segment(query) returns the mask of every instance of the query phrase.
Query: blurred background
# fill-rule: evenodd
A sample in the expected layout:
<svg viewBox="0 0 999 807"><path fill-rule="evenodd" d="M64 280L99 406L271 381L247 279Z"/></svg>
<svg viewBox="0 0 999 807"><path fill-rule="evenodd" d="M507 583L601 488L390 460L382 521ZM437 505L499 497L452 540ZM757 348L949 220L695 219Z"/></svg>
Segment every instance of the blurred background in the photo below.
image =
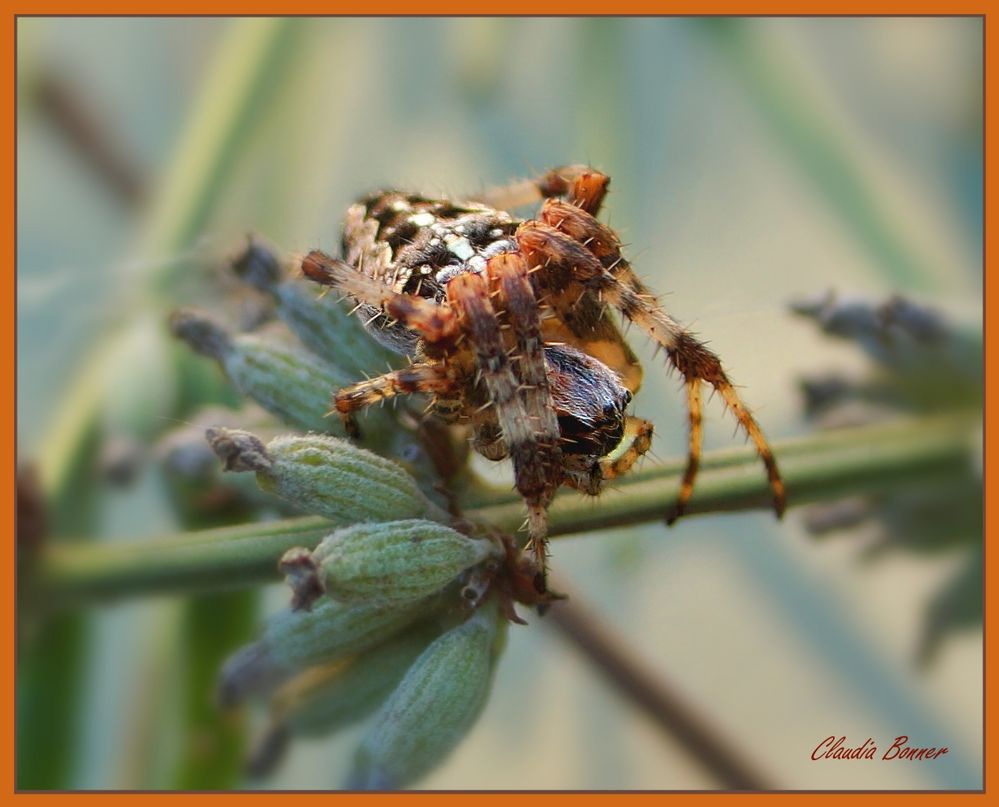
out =
<svg viewBox="0 0 999 807"><path fill-rule="evenodd" d="M841 298L879 304L896 294L932 307L962 339L955 374L976 378L982 302L982 22L978 19L349 19L21 18L18 23L18 449L25 503L46 498L44 539L115 542L175 532L182 528L152 464L126 470L128 485L111 485L117 466L176 426L185 389L164 324L176 304L210 305L220 283L217 262L252 230L286 250L337 249L342 212L360 194L386 185L459 195L567 163L589 162L613 177L604 217L622 236L637 269L721 356L772 440L816 430L815 378L864 376L879 360L856 328L839 339L789 310L791 301L812 300L827 315ZM775 788L981 788L982 781L981 492L973 476L938 502L914 546L912 519L792 508L782 524L764 511L687 519L670 530L657 523L554 542L553 565L624 644ZM18 771L21 788L239 787L244 721L215 712L211 693L219 659L252 636L259 617L287 601L283 587L189 601L136 598L47 620L21 614ZM443 789L702 789L722 786L683 745L625 699L543 620L513 629L486 712L467 740L422 786ZM297 743L276 776L253 787L337 788L359 735L353 728L331 738ZM658 457L682 457L687 436L678 382L649 361L634 412L656 422ZM933 763L810 761L813 748L830 734L886 748L900 734L951 751ZM739 444L717 401L707 409L707 448ZM21 560L29 559L43 532L24 538L31 511L21 504ZM916 358L925 386L951 386L949 375ZM648 361L652 350L633 332L635 350ZM128 333L108 354L109 333Z"/></svg>

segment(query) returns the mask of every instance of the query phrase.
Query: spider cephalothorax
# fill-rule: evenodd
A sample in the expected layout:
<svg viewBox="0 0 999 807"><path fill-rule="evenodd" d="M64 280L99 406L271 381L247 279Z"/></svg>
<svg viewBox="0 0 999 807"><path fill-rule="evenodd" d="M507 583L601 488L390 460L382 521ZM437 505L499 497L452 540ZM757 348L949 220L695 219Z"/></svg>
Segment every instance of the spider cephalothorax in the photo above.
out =
<svg viewBox="0 0 999 807"><path fill-rule="evenodd" d="M314 250L303 261L304 274L353 298L375 337L414 361L411 366L336 391L333 405L351 429L355 410L399 393L429 393L434 410L447 420L471 425L475 450L490 459L512 458L517 489L527 504L529 541L538 592L544 593L547 511L557 489L564 484L595 496L607 481L627 472L651 445L652 424L624 413L641 382L641 368L607 310L614 307L665 349L670 362L684 377L689 404L689 458L671 521L682 514L692 493L701 451L701 382L712 384L752 440L767 470L778 515L785 507L784 488L772 453L761 431L727 378L717 357L663 311L623 258L616 233L595 219L610 179L584 166L571 166L550 171L539 178L484 193L479 201L438 200L392 191L375 194L349 208L344 228L342 261ZM504 209L543 199L537 220L517 220Z"/></svg>

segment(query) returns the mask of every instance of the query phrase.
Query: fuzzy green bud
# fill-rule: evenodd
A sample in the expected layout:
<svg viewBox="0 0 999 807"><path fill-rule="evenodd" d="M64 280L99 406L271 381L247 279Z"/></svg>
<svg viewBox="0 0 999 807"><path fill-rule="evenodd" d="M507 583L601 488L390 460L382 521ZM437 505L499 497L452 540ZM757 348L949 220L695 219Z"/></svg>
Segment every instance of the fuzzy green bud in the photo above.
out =
<svg viewBox="0 0 999 807"><path fill-rule="evenodd" d="M336 418L328 418L331 392L355 382L357 377L333 366L316 356L289 343L286 336L271 332L263 334L231 334L220 324L205 314L187 309L174 312L171 318L171 326L175 334L186 341L195 350L218 361L230 381L245 395L288 424L303 430L343 434L343 424ZM372 410L365 418L366 429L373 432L390 429L393 420L390 411Z"/></svg>
<svg viewBox="0 0 999 807"><path fill-rule="evenodd" d="M359 317L351 314L349 305L319 291L317 286L298 277L301 273L301 258L280 258L273 248L256 236L250 236L246 246L232 261L232 268L245 282L270 295L274 299L277 315L310 351L353 377L377 371L393 360L398 363L399 357L378 344L365 329Z"/></svg>
<svg viewBox="0 0 999 807"><path fill-rule="evenodd" d="M356 524L329 534L312 553L303 548L290 549L282 558L279 567L286 575L295 593L295 605L307 608L315 598L323 593L346 602L403 602L427 596L439 590L465 570L490 558L500 559L503 549L491 540L472 538L436 522L415 519L411 520Z"/></svg>
<svg viewBox="0 0 999 807"><path fill-rule="evenodd" d="M284 611L269 620L260 639L236 652L224 663L220 676L218 698L222 706L233 706L254 695L267 694L297 673L310 666L345 658L381 643L408 625L435 612L440 604L438 598L429 598L401 608L396 605L369 604L346 605L324 597L313 610Z"/></svg>
<svg viewBox="0 0 999 807"><path fill-rule="evenodd" d="M415 480L395 463L343 440L323 435L285 436L275 438L265 446L250 433L215 427L205 433L212 447L223 460L227 470L254 470L261 488L293 502L307 512L327 518L339 526L359 522L423 518L448 521L447 515L421 492Z"/></svg>
<svg viewBox="0 0 999 807"><path fill-rule="evenodd" d="M275 287L273 291L279 316L308 349L354 378L363 378L365 374L376 374L399 365L400 357L385 349L369 335L358 317L349 313L349 307L330 296L317 296L314 286L303 281L287 281Z"/></svg>
<svg viewBox="0 0 999 807"><path fill-rule="evenodd" d="M343 426L338 418L327 417L331 391L348 385L351 381L347 376L314 356L277 340L250 334L241 334L234 339L234 350L226 356L223 365L226 374L240 391L288 424L304 430L343 433Z"/></svg>
<svg viewBox="0 0 999 807"><path fill-rule="evenodd" d="M417 659L375 717L374 723L360 744L347 786L360 789L395 789L407 786L440 764L471 728L486 702L491 685L499 618L496 602L490 599L466 621L441 635Z"/></svg>

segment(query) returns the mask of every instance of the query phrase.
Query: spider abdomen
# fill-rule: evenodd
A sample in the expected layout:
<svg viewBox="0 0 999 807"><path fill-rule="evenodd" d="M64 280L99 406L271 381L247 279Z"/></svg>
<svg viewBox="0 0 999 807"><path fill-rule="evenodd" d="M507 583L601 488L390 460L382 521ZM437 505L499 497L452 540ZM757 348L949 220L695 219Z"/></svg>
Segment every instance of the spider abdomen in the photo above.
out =
<svg viewBox="0 0 999 807"><path fill-rule="evenodd" d="M567 345L549 345L544 348L548 383L562 438L562 451L568 454L582 454L599 457L607 455L617 447L624 434L625 410L632 396L612 370L597 359Z"/></svg>

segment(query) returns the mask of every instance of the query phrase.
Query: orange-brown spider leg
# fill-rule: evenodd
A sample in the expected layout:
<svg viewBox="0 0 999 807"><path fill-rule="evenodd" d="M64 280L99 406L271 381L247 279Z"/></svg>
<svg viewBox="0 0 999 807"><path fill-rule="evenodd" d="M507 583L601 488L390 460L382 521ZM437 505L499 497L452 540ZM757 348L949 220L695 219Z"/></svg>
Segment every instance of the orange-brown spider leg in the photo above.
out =
<svg viewBox="0 0 999 807"><path fill-rule="evenodd" d="M608 481L624 475L629 472L636 462L650 450L654 426L646 420L629 415L625 420L623 441L631 436L630 446L616 459L605 457L593 463L588 469L582 470L569 469L566 473L565 484L588 495L595 496L600 494Z"/></svg>
<svg viewBox="0 0 999 807"><path fill-rule="evenodd" d="M648 332L657 328L658 334L652 333L658 344L666 347L671 363L683 371L687 381L690 428L690 447L687 466L675 510L667 522L671 524L681 515L691 495L698 468L701 443L700 392L690 381L696 378L713 384L752 440L766 468L778 516L782 515L786 505L784 486L771 451L758 425L725 375L717 357L662 311L653 295L649 293L620 252L620 243L612 230L573 206L553 199L547 201L540 215L544 222L585 245L599 260L614 282L598 281L598 286L619 284L622 288L617 295L642 316L646 324L631 316L622 303L616 304L626 316L635 321ZM690 375L683 367L704 373L700 375ZM613 303L601 287L601 296Z"/></svg>
<svg viewBox="0 0 999 807"><path fill-rule="evenodd" d="M360 302L366 303L385 312L389 317L399 320L407 327L416 331L430 343L439 343L455 339L459 332L457 319L448 307L418 296L394 292L384 284L366 276L349 265L318 251L311 251L302 261L302 272L313 281L336 289Z"/></svg>
<svg viewBox="0 0 999 807"><path fill-rule="evenodd" d="M673 513L667 518L667 524L671 525L685 512L686 506L692 495L697 474L699 469L702 446L702 416L701 383L698 378L686 378L686 385L688 404L689 432L689 446L687 463L681 483L680 491L674 507Z"/></svg>
<svg viewBox="0 0 999 807"><path fill-rule="evenodd" d="M627 450L614 460L604 458L600 461L603 480L609 480L617 478L629 472L635 463L650 450L654 427L652 423L644 419L628 415L625 422L625 435L633 434L634 438Z"/></svg>
<svg viewBox="0 0 999 807"><path fill-rule="evenodd" d="M554 491L561 482L561 453L559 442L561 435L550 392L541 336L541 323L536 300L529 280L526 262L519 253L495 255L488 263L488 273L497 293L504 300L506 316L515 338L511 360L516 364L519 387L518 391L528 418L532 445L530 462L543 466L542 472L547 485ZM546 552L547 512L539 513L535 509L530 512L532 541L531 548L540 572L544 573ZM517 450L511 447L516 463Z"/></svg>
<svg viewBox="0 0 999 807"><path fill-rule="evenodd" d="M539 214L540 220L581 243L600 260L601 264L614 276L631 285L642 285L626 260L622 259L620 242L615 232L609 227L601 223L585 210L562 200L548 199L544 204Z"/></svg>
<svg viewBox="0 0 999 807"><path fill-rule="evenodd" d="M704 381L714 387L752 441L766 469L777 515L781 517L786 506L785 488L772 452L759 426L728 379L717 356L668 315L639 280L619 252L600 255L600 251L616 244L601 237L601 225L589 216L590 224L582 211L576 221L587 225L590 236L581 241L569 234L565 218L561 219L561 230L548 223L526 222L518 229L517 240L533 263L546 263L572 267L576 277L604 302L618 309L666 350L670 362L688 380ZM552 209L547 205L543 215Z"/></svg>
<svg viewBox="0 0 999 807"><path fill-rule="evenodd" d="M594 215L598 212L605 196L609 178L605 175L582 165L572 165L552 169L535 178L516 181L507 185L489 189L479 194L475 198L491 207L508 210L556 197L568 198L574 204Z"/></svg>
<svg viewBox="0 0 999 807"><path fill-rule="evenodd" d="M534 421L529 415L521 393L520 382L514 372L510 357L504 344L499 320L491 303L487 280L476 273L465 273L450 280L447 291L449 301L455 305L462 326L469 334L475 350L479 377L486 387L492 407L514 466L516 487L528 509L529 542L533 546L538 566L534 578L539 594L545 591L544 550L547 533L547 510L558 482L551 479L551 466L547 458L549 450L538 438Z"/></svg>
<svg viewBox="0 0 999 807"><path fill-rule="evenodd" d="M365 407L401 394L426 393L434 395L450 393L457 388L456 380L451 377L442 365L415 364L414 365L348 386L337 391L333 397L334 410L339 414L344 423L348 434L355 435L357 430L353 417L354 413Z"/></svg>

